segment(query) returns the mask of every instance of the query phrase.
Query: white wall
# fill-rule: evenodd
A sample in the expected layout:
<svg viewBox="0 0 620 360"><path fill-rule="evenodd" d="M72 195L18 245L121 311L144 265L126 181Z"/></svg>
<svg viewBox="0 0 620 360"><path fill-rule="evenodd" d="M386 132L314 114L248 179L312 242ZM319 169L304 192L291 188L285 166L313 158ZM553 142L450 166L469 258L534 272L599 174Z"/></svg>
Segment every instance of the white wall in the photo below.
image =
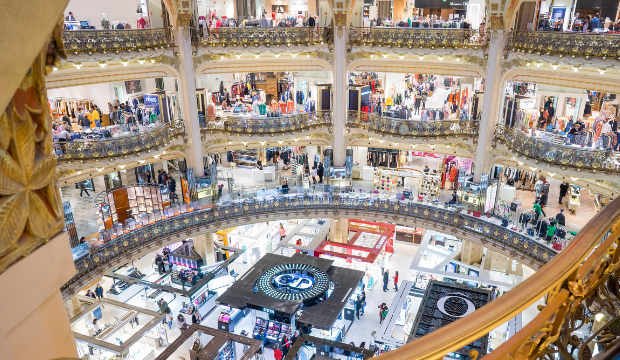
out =
<svg viewBox="0 0 620 360"><path fill-rule="evenodd" d="M219 1L211 0L197 0L198 15L206 17L209 9L215 9L218 16L223 16L234 17L234 0L217 0ZM257 6L257 10L259 9Z"/></svg>
<svg viewBox="0 0 620 360"><path fill-rule="evenodd" d="M129 22L134 29L135 27L135 21L137 17L136 10L141 1L137 0L107 0L103 1L89 0L70 0L64 12L65 18L71 10L77 21L86 20L90 20L92 25L101 30L101 24L102 14L105 13L110 22L115 21L122 21Z"/></svg>
<svg viewBox="0 0 620 360"><path fill-rule="evenodd" d="M480 24L485 14L485 0L470 0L467 7L467 11L466 16L470 21L473 29L479 29Z"/></svg>
<svg viewBox="0 0 620 360"><path fill-rule="evenodd" d="M225 74L203 74L198 76L197 83L197 87L206 89L215 92L219 91L219 86L221 81L225 82L224 83L224 87L229 91L232 84L234 80L233 73L227 73Z"/></svg>
<svg viewBox="0 0 620 360"><path fill-rule="evenodd" d="M85 99L92 100L104 113L108 113L108 102L113 102L114 98L114 92L112 83L105 83L103 84L97 84L69 87L65 88L51 89L47 91L48 98L54 98L61 97L66 98Z"/></svg>
<svg viewBox="0 0 620 360"><path fill-rule="evenodd" d="M355 27L361 27L362 25L363 9L363 1L360 0L355 2L350 19L350 25L354 26Z"/></svg>
<svg viewBox="0 0 620 360"><path fill-rule="evenodd" d="M386 94L392 84L395 85L396 89L396 93L404 93L405 85L405 74L403 73L385 73L384 78L385 80L384 84L385 83L384 87Z"/></svg>
<svg viewBox="0 0 620 360"><path fill-rule="evenodd" d="M162 6L161 0L149 0L149 6L151 22L151 28L163 28L164 26L163 18L165 10Z"/></svg>
<svg viewBox="0 0 620 360"><path fill-rule="evenodd" d="M331 9L327 1L320 1L319 4L319 26L323 27L328 26L330 25L332 20L331 13Z"/></svg>

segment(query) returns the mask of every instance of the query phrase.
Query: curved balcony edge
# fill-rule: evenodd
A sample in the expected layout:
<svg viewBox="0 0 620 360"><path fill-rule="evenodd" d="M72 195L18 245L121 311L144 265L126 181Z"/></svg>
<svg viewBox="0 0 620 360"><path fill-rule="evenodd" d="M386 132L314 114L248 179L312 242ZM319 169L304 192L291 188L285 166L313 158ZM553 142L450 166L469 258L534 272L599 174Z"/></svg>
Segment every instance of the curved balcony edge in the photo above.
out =
<svg viewBox="0 0 620 360"><path fill-rule="evenodd" d="M76 161L103 160L107 159L112 160L116 158L125 157L155 150L180 137L185 135L185 128L183 120L178 119L173 122L163 124L147 130L147 131L133 135L110 139L63 142L59 142L56 154L56 158L59 163L71 163Z"/></svg>
<svg viewBox="0 0 620 360"><path fill-rule="evenodd" d="M192 211L157 222L118 237L91 252L88 257L76 263L77 274L61 288L63 295L75 292L94 278L103 274L101 267L111 267L120 265L118 260L130 254L152 251L154 245L162 247L163 243L172 237L189 236L198 232L214 232L223 227L266 221L272 219L321 217L340 218L375 218L379 221L398 222L409 225L417 222L420 226L439 231L450 230L452 234L481 244L520 259L527 265L535 269L539 268L556 255L556 251L519 233L474 217L436 206L377 199L352 199L330 195L320 195L314 196L306 194L298 196L280 196L265 200L247 200L242 202L221 204L210 208Z"/></svg>
<svg viewBox="0 0 620 360"><path fill-rule="evenodd" d="M201 132L221 132L231 134L259 135L275 135L298 131L305 131L321 127L332 126L332 115L330 111L316 111L318 112L296 114L279 117L263 118L241 117L237 116L227 117L211 116L202 117L200 121L201 128Z"/></svg>
<svg viewBox="0 0 620 360"><path fill-rule="evenodd" d="M417 137L477 137L479 130L479 120L440 120L420 121L400 119L373 114L369 114L358 111L348 111L347 124L348 127L364 129L370 131L381 134L396 136L416 138Z"/></svg>
<svg viewBox="0 0 620 360"><path fill-rule="evenodd" d="M443 48L463 49L464 48L470 49L487 48L489 41L488 30L464 29L425 28L393 27L361 27L355 28L353 27L349 29L349 37L348 41L349 45L371 46L404 47L412 48L417 47L434 49Z"/></svg>
<svg viewBox="0 0 620 360"><path fill-rule="evenodd" d="M530 31L512 31L507 42L506 48L516 52L544 54L548 55L571 56L585 56L587 60L591 57L600 57L604 60L607 58L620 58L620 34L604 34L576 32L569 33L550 31L528 30Z"/></svg>
<svg viewBox="0 0 620 360"><path fill-rule="evenodd" d="M295 45L299 46L303 45L307 46L329 44L333 42L333 31L331 27L272 27L268 28L258 27L221 27L214 29L201 29L191 28L192 45L204 47L246 47L251 46L255 47L264 46L288 46Z"/></svg>
<svg viewBox="0 0 620 360"><path fill-rule="evenodd" d="M515 128L510 128L503 125L497 125L495 131L494 139L505 144L508 149L527 158L533 159L546 164L560 166L564 171L568 168L575 168L579 170L600 171L607 174L620 173L620 156L611 151L582 149L564 145L556 145L530 136Z"/></svg>
<svg viewBox="0 0 620 360"><path fill-rule="evenodd" d="M466 316L382 356L383 360L402 359L441 359L443 355L459 349L487 334L541 299L545 300L545 306L539 307L539 314L508 340L485 357L491 359L527 359L546 358L550 354L558 353L569 354L568 345L579 346L579 339L573 332L582 328L574 322L588 323L588 313L602 312L612 318L616 315L618 294L616 290L608 292L611 288L616 289L620 263L620 201L616 199L582 229L567 247L541 269L498 299L477 310L474 316Z"/></svg>
<svg viewBox="0 0 620 360"><path fill-rule="evenodd" d="M175 46L171 29L159 28L161 29L95 30L65 30L62 37L64 46L68 54L78 55L84 53L92 54L97 52L102 53L115 53L147 50L151 50L169 48Z"/></svg>

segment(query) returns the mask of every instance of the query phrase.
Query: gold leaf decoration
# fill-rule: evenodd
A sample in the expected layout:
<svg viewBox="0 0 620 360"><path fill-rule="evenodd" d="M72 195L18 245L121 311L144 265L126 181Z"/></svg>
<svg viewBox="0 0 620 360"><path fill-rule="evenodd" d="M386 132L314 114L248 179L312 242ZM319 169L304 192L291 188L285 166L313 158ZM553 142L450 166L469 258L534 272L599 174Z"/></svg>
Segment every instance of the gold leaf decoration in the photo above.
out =
<svg viewBox="0 0 620 360"><path fill-rule="evenodd" d="M15 92L11 101L0 116L0 272L22 257L26 256L61 230L64 224L63 212L55 174L56 160L53 154L51 124L45 103L47 99L44 79L46 62L51 63L55 62L55 55L48 55L48 45L46 44ZM50 44L52 49L58 50L57 41L53 40Z"/></svg>

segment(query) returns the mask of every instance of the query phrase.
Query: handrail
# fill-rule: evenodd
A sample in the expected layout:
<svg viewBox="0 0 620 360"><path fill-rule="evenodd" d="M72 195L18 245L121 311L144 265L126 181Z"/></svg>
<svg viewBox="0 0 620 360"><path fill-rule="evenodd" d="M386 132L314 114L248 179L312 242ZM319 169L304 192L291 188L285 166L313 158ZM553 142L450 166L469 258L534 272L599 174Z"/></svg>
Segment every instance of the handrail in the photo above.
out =
<svg viewBox="0 0 620 360"><path fill-rule="evenodd" d="M283 45L289 46L294 45L321 45L325 43L331 43L333 39L331 27L274 27L270 28L254 27L218 27L220 28L206 30L200 29L192 29L192 44L196 46L267 46L274 45L278 46Z"/></svg>
<svg viewBox="0 0 620 360"><path fill-rule="evenodd" d="M67 30L63 32L63 41L66 51L76 53L87 52L91 53L96 51L107 52L117 51L146 50L161 48L168 48L175 45L170 29L159 28L161 29L95 30Z"/></svg>
<svg viewBox="0 0 620 360"><path fill-rule="evenodd" d="M586 33L546 31L512 31L507 47L515 51L528 52L535 52L541 54L554 54L584 56L611 57L620 57L620 34L598 33Z"/></svg>
<svg viewBox="0 0 620 360"><path fill-rule="evenodd" d="M268 217L285 217L289 216L304 217L336 217L340 216L355 217L375 217L383 215L392 219L400 218L404 223L420 221L431 227L448 228L453 232L479 239L484 243L514 254L524 259L534 268L542 266L556 255L556 251L522 234L484 220L437 206L405 201L400 201L375 198L360 198L328 194L303 194L299 195L284 195L218 204L209 208L192 211L165 219L122 235L92 251L91 255L76 263L77 274L63 286L63 292L73 286L79 285L92 274L99 274L98 268L122 255L155 242L161 243L161 239L196 229L229 225L237 220L246 223L253 221L264 221Z"/></svg>
<svg viewBox="0 0 620 360"><path fill-rule="evenodd" d="M57 162L69 162L77 160L87 160L112 158L131 155L157 148L174 139L185 134L184 121L180 119L173 122L167 123L151 128L144 132L132 135L115 138L99 140L77 140L69 142L58 142L59 149L56 153Z"/></svg>
<svg viewBox="0 0 620 360"><path fill-rule="evenodd" d="M306 113L267 118L263 117L250 117L234 116L230 117L208 116L201 120L200 124L203 131L221 131L231 133L244 134L272 134L306 130L318 127L332 126L332 116L330 111L318 111L318 112Z"/></svg>
<svg viewBox="0 0 620 360"><path fill-rule="evenodd" d="M349 29L349 44L375 46L418 47L441 48L451 47L452 48L472 48L487 47L489 38L485 31L473 29L459 29L425 28L377 27L353 27Z"/></svg>
<svg viewBox="0 0 620 360"><path fill-rule="evenodd" d="M593 313L602 312L611 318L620 311L618 285L620 262L620 200L616 199L586 225L561 253L556 256L541 269L498 299L489 303L474 313L430 333L382 356L382 360L403 359L441 359L443 355L459 349L487 334L541 299L545 300L546 306L539 307L540 313L518 332L484 358L487 359L524 359L553 358L553 353L563 354L565 358L571 358L568 344L579 346L579 338L573 333L587 323Z"/></svg>
<svg viewBox="0 0 620 360"><path fill-rule="evenodd" d="M620 172L620 156L609 151L587 149L564 145L558 145L545 142L538 138L532 137L515 128L507 127L503 125L496 125L495 138L506 144L509 149L522 155L545 163L559 166L587 170L593 170L611 172Z"/></svg>
<svg viewBox="0 0 620 360"><path fill-rule="evenodd" d="M460 136L477 136L479 129L479 120L433 120L425 121L400 119L374 114L370 114L358 111L348 111L347 126L355 128L360 128L385 134L412 137Z"/></svg>

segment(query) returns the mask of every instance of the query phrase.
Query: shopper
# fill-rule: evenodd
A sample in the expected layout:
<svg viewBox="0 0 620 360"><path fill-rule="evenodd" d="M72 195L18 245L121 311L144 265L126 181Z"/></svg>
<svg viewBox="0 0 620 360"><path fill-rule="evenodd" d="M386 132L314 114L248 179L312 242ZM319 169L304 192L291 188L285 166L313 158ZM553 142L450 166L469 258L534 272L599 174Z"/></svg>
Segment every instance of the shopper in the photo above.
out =
<svg viewBox="0 0 620 360"><path fill-rule="evenodd" d="M319 177L319 183L323 184L323 180L324 168L323 163L319 163L317 171L317 173Z"/></svg>
<svg viewBox="0 0 620 360"><path fill-rule="evenodd" d="M451 200L446 203L448 205L456 205L458 197L457 198L457 193L455 190L452 195L452 196Z"/></svg>
<svg viewBox="0 0 620 360"><path fill-rule="evenodd" d="M286 181L287 180L284 180L282 186L281 185L282 193L283 194L288 194L290 190L290 189Z"/></svg>
<svg viewBox="0 0 620 360"><path fill-rule="evenodd" d="M192 323L195 324L200 324L200 323L202 320L202 318L198 310L199 309L195 309L192 315Z"/></svg>
<svg viewBox="0 0 620 360"><path fill-rule="evenodd" d="M273 347L274 357L274 359L278 360L282 360L283 358L283 354L281 350L280 349L280 345L276 343Z"/></svg>
<svg viewBox="0 0 620 360"><path fill-rule="evenodd" d="M424 173L429 173L430 171L430 169L428 165L425 165L425 168L423 170Z"/></svg>
<svg viewBox="0 0 620 360"><path fill-rule="evenodd" d="M95 290L95 294L99 300L103 298L104 291L100 284L97 284Z"/></svg>
<svg viewBox="0 0 620 360"><path fill-rule="evenodd" d="M86 190L85 182L83 181L78 183L78 187L80 190L80 197L83 197L83 192L86 192L87 196L90 197L90 193L89 195L87 188Z"/></svg>
<svg viewBox="0 0 620 360"><path fill-rule="evenodd" d="M260 328L259 332L256 336L256 339L261 340L264 345L266 341L266 337L263 328Z"/></svg>
<svg viewBox="0 0 620 360"><path fill-rule="evenodd" d="M384 273L383 274L383 284L384 282L383 290L385 293L388 289L389 275L389 269L386 269Z"/></svg>
<svg viewBox="0 0 620 360"><path fill-rule="evenodd" d="M556 228L555 224L556 225L554 220L551 220L549 225L547 227L547 235L546 239L548 243L552 243L551 242L555 234Z"/></svg>
<svg viewBox="0 0 620 360"><path fill-rule="evenodd" d="M182 314L178 314L177 319L177 324L180 330L182 334L187 327L187 324L183 315Z"/></svg>
<svg viewBox="0 0 620 360"><path fill-rule="evenodd" d="M165 314L166 310L168 307L168 303L162 298L159 299L157 303L160 311L160 313Z"/></svg>
<svg viewBox="0 0 620 360"><path fill-rule="evenodd" d="M162 275L165 273L165 266L163 261L163 257L159 254L157 254L155 259L155 263L158 269L159 274Z"/></svg>
<svg viewBox="0 0 620 360"><path fill-rule="evenodd" d="M284 356L285 358L291 346L291 342L290 341L286 335L284 335L281 342L282 346L283 357Z"/></svg>
<svg viewBox="0 0 620 360"><path fill-rule="evenodd" d="M388 307L386 305L383 307L382 316L382 321L384 321L387 316L388 312Z"/></svg>
<svg viewBox="0 0 620 360"><path fill-rule="evenodd" d="M599 14L597 14L592 18L591 23L591 27L592 31L593 31L598 28L599 28L600 23Z"/></svg>
<svg viewBox="0 0 620 360"><path fill-rule="evenodd" d="M75 21L75 18L72 12L71 13L70 11L68 16L66 16L66 21Z"/></svg>
<svg viewBox="0 0 620 360"><path fill-rule="evenodd" d="M362 291L361 298L361 314L363 317L364 313L364 309L366 305L366 295L365 291Z"/></svg>
<svg viewBox="0 0 620 360"><path fill-rule="evenodd" d="M378 306L379 310L380 319L380 323L382 323L383 319L383 310L386 305L387 304L383 303L382 304Z"/></svg>
<svg viewBox="0 0 620 360"><path fill-rule="evenodd" d="M172 328L173 321L173 317L171 311L169 307L167 307L165 311L165 318L168 324L169 328L170 331Z"/></svg>
<svg viewBox="0 0 620 360"><path fill-rule="evenodd" d="M86 294L87 297L96 298L96 295L89 289Z"/></svg>
<svg viewBox="0 0 620 360"><path fill-rule="evenodd" d="M293 345L298 341L296 340L300 337L300 333L299 330L296 330L291 340L291 344Z"/></svg>
<svg viewBox="0 0 620 360"><path fill-rule="evenodd" d="M92 112L93 119L96 127L101 128L101 116L97 106L95 105L94 104L94 109Z"/></svg>
<svg viewBox="0 0 620 360"><path fill-rule="evenodd" d="M286 236L286 231L283 226L283 224L280 224L279 230L280 238L281 242Z"/></svg>
<svg viewBox="0 0 620 360"><path fill-rule="evenodd" d="M265 14L262 14L262 17L260 21L260 26L263 28L271 27L271 21L267 20Z"/></svg>
<svg viewBox="0 0 620 360"><path fill-rule="evenodd" d="M538 221L539 217L540 217L542 209L540 204L540 200L537 200L535 204L533 206L533 210L534 210L536 214L536 219L534 220Z"/></svg>
<svg viewBox="0 0 620 360"><path fill-rule="evenodd" d="M81 237L79 241L79 243L80 245L86 242L86 241L85 237Z"/></svg>
<svg viewBox="0 0 620 360"><path fill-rule="evenodd" d="M549 124L551 123L553 119L555 114L555 110L553 106L553 103L551 103L548 108L547 111L548 115L547 119L547 123Z"/></svg>
<svg viewBox="0 0 620 360"><path fill-rule="evenodd" d="M176 182L172 176L167 176L167 183L168 189L170 193L170 198L172 202L176 202L177 199L178 201L178 197L176 193Z"/></svg>
<svg viewBox="0 0 620 360"><path fill-rule="evenodd" d="M185 290L185 283L187 280L184 270L181 270L178 275L178 279L180 280L182 284L183 290Z"/></svg>
<svg viewBox="0 0 620 360"><path fill-rule="evenodd" d="M316 177L317 175L317 171L316 167L313 167L310 174L311 175L312 183L315 184L317 183Z"/></svg>
<svg viewBox="0 0 620 360"><path fill-rule="evenodd" d="M165 182L166 180L167 174L164 170L160 169L159 171L158 169L158 184L160 185L164 184L165 186Z"/></svg>
<svg viewBox="0 0 620 360"><path fill-rule="evenodd" d="M562 202L564 197L567 195L568 189L568 183L564 182L560 185L559 204L563 204Z"/></svg>
<svg viewBox="0 0 620 360"><path fill-rule="evenodd" d="M101 328L99 324L98 323L98 319L96 318L94 318L92 322L95 331L95 335L97 335L101 330Z"/></svg>
<svg viewBox="0 0 620 360"><path fill-rule="evenodd" d="M559 212L556 216L556 220L559 225L563 226L567 225L565 223L565 215L563 214L564 210L565 209L560 209L560 214Z"/></svg>
<svg viewBox="0 0 620 360"><path fill-rule="evenodd" d="M399 275L398 271L395 271L394 282L395 291L397 292L398 291L398 287Z"/></svg>
<svg viewBox="0 0 620 360"><path fill-rule="evenodd" d="M150 171L148 169L145 174L145 179L147 184L152 184L152 176Z"/></svg>

